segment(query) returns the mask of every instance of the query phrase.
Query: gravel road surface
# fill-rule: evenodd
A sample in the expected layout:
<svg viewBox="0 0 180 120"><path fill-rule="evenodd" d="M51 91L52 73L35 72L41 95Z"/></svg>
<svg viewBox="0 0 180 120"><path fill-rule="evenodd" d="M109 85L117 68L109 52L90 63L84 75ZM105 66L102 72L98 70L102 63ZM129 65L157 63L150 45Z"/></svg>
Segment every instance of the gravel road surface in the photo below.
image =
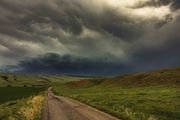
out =
<svg viewBox="0 0 180 120"><path fill-rule="evenodd" d="M43 111L42 120L120 120L110 115L98 110L94 108L79 102L72 99L60 96L55 96L51 90L51 88L48 89L48 94L46 98L45 105Z"/></svg>

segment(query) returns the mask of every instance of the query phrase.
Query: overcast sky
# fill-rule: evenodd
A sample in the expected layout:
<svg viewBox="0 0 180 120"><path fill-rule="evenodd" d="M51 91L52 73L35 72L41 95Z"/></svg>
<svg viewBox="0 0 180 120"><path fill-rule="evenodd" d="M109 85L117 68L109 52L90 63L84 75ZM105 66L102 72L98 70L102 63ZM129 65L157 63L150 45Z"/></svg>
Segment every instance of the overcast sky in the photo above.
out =
<svg viewBox="0 0 180 120"><path fill-rule="evenodd" d="M16 71L32 73L51 73L80 74L84 72L86 74L114 74L154 69L166 67L180 66L180 13L180 2L177 0L0 0L0 65L1 69L6 69L10 71Z"/></svg>

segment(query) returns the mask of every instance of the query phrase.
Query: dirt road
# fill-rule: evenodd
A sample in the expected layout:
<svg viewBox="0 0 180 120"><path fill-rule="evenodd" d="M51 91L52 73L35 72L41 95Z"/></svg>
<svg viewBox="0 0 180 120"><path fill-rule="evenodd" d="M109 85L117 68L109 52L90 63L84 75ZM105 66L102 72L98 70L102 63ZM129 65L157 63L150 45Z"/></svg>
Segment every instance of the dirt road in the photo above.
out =
<svg viewBox="0 0 180 120"><path fill-rule="evenodd" d="M51 89L48 89L48 96L47 96L43 113L42 120L118 120L118 119L105 113L100 111L96 109L86 105L77 101L73 100L72 99L59 96L55 96L52 92Z"/></svg>

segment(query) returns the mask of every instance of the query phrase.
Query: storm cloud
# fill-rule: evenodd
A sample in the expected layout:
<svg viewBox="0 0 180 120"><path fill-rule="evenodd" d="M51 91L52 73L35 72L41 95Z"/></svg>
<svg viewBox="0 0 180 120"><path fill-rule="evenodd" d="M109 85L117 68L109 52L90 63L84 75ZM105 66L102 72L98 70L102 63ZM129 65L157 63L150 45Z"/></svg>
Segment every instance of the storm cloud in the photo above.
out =
<svg viewBox="0 0 180 120"><path fill-rule="evenodd" d="M125 64L120 64L117 62L112 63L106 60L93 60L86 58L80 57L82 58L76 57L74 57L70 55L66 55L62 56L57 54L51 53L47 53L47 54L36 57L25 61L21 61L17 66L9 66L12 70L16 70L13 72L22 73L31 73L38 74L36 73L47 74L60 74L67 75L65 74L76 75L113 75L119 73L120 71L123 73L129 72L129 68L127 72L126 69L127 66L123 65ZM18 72L17 70L18 68Z"/></svg>
<svg viewBox="0 0 180 120"><path fill-rule="evenodd" d="M180 51L179 42L180 36L178 32L180 28L180 2L177 0L129 0L127 1L121 0L42 0L0 0L0 66L3 68L7 68L7 66L14 66L22 72L51 73L67 73L71 74L90 73L98 73L102 74L103 69L105 74L122 73L140 70L146 70L164 67L179 66L180 57L178 51ZM91 67L83 67L89 65ZM107 69L103 66L107 66Z"/></svg>

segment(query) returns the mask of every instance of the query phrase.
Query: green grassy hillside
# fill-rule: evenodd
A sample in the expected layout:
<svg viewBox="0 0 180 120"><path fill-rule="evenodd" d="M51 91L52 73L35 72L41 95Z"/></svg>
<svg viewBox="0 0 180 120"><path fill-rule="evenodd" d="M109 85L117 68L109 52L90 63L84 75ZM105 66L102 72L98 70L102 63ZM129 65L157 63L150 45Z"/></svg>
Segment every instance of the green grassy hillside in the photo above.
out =
<svg viewBox="0 0 180 120"><path fill-rule="evenodd" d="M179 120L180 118L180 68L175 68L173 69L167 69L149 72L138 73L130 74L120 76L105 78L97 78L74 76L65 76L33 75L27 75L5 74L0 73L0 119L6 120L10 116L19 118L23 117L18 115L16 111L20 110L23 107L29 109L29 105L26 105L27 102L40 93L44 93L49 86L53 86L53 89L56 94L65 96L73 98L95 107L111 114L123 120Z"/></svg>
<svg viewBox="0 0 180 120"><path fill-rule="evenodd" d="M71 82L60 85L55 85L54 90L56 94L70 97L78 100L88 104L111 114L114 115L123 120L180 120L180 83L179 85L180 79L180 68L176 68L174 69L167 69L156 71L142 73L138 73L102 79L87 80L83 80L75 82Z"/></svg>
<svg viewBox="0 0 180 120"><path fill-rule="evenodd" d="M180 84L180 68L176 68L172 69L164 69L156 71L149 72L145 72L129 74L108 78L98 78L86 80L81 79L78 81L74 81L66 83L67 86L72 87L82 87L99 86L104 86L109 87L107 86L118 87L118 86L125 87L137 87L154 86L164 85L171 86L179 86Z"/></svg>
<svg viewBox="0 0 180 120"><path fill-rule="evenodd" d="M27 75L23 75L7 74L0 74L0 86L5 86L3 87L7 86L11 87L9 86L31 86L35 85L33 86L38 86L42 85L42 86L50 83L48 82L50 81L47 81L38 77L38 76Z"/></svg>
<svg viewBox="0 0 180 120"><path fill-rule="evenodd" d="M78 81L83 79L84 80L89 79L89 77L69 76L63 76L53 75L55 76L51 75L24 75L10 74L6 74L0 73L0 87L4 87L17 86L42 86L49 85L51 83L64 83L72 81Z"/></svg>
<svg viewBox="0 0 180 120"><path fill-rule="evenodd" d="M37 76L25 75L5 74L0 73L0 119L3 120L16 120L21 119L26 120L22 111L21 110L22 108L32 106L32 104L28 104L27 106L27 102L33 97L40 94L40 93L42 94L47 90L49 82L41 79ZM38 113L35 117L39 117L37 116L41 113L35 112ZM33 110L35 110L34 107ZM23 114L18 114L21 113Z"/></svg>
<svg viewBox="0 0 180 120"><path fill-rule="evenodd" d="M11 101L24 98L28 97L32 95L35 95L43 91L46 91L47 88L45 87L7 87L9 88L5 87L0 87L0 94L1 98L0 100L0 104L4 103L8 101Z"/></svg>
<svg viewBox="0 0 180 120"><path fill-rule="evenodd" d="M42 76L39 76L40 79L41 77L41 79L55 83L65 83L74 81L78 81L82 80L93 79L91 77L87 77L75 76L67 76L53 75L46 75Z"/></svg>
<svg viewBox="0 0 180 120"><path fill-rule="evenodd" d="M140 86L148 86L161 85L165 85L174 86L180 85L180 68L176 68L172 69L163 69L158 71L146 72L125 75L112 78L107 80L102 83L104 85L112 85L129 86L133 86L131 87Z"/></svg>
<svg viewBox="0 0 180 120"><path fill-rule="evenodd" d="M38 106L42 106L45 91L53 84L60 84L72 81L74 81L82 79L86 79L85 77L67 76L59 76L31 75L27 75L9 74L1 73L0 76L0 120L30 120L28 119L35 120L39 120L40 116L41 110L37 109L42 107L35 107ZM31 115L31 114L33 114L33 119ZM33 105L36 104L38 105Z"/></svg>

